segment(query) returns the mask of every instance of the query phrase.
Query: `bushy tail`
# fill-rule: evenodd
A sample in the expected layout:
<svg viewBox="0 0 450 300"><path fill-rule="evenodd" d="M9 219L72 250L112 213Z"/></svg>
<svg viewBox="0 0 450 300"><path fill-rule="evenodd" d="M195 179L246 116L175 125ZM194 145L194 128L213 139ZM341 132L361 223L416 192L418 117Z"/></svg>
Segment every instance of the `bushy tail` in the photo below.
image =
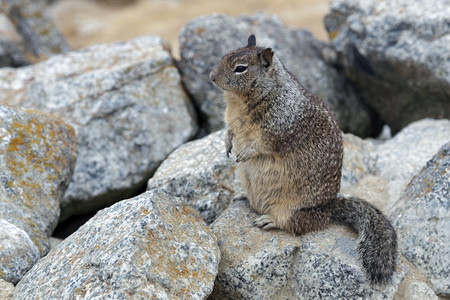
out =
<svg viewBox="0 0 450 300"><path fill-rule="evenodd" d="M361 263L366 274L372 284L382 284L390 281L396 268L397 250L397 238L395 230L387 218L375 207L362 199L340 195L336 199L333 204L332 217L333 222L349 224L358 231L359 235L357 249Z"/></svg>

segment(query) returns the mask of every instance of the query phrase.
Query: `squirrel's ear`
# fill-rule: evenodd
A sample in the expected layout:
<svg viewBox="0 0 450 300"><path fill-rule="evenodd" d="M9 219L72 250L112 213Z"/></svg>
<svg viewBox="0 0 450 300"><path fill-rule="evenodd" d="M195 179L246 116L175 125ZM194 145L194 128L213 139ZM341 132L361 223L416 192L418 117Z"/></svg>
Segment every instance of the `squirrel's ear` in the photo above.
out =
<svg viewBox="0 0 450 300"><path fill-rule="evenodd" d="M247 47L256 46L256 38L254 34L251 34L248 39L248 43Z"/></svg>
<svg viewBox="0 0 450 300"><path fill-rule="evenodd" d="M272 63L273 54L274 54L271 48L267 48L263 50L263 51L258 54L260 58L260 60L264 67L268 67L273 64Z"/></svg>

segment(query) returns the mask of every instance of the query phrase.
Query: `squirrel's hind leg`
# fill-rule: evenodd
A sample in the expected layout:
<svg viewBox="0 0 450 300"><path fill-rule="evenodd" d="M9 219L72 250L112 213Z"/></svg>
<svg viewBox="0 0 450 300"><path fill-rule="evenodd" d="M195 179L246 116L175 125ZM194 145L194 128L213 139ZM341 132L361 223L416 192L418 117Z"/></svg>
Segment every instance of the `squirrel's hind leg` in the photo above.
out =
<svg viewBox="0 0 450 300"><path fill-rule="evenodd" d="M329 204L324 204L313 207L296 209L291 215L290 222L287 222L288 226L287 231L295 234L300 235L313 231L325 229L327 227L328 227L331 221L331 208Z"/></svg>

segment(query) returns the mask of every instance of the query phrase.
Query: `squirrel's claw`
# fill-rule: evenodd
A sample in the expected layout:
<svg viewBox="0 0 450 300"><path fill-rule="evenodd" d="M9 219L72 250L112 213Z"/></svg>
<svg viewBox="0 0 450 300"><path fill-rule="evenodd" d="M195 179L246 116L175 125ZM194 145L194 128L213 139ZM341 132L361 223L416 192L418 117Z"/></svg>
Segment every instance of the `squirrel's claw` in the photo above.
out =
<svg viewBox="0 0 450 300"><path fill-rule="evenodd" d="M229 158L231 153L232 147L232 142L234 135L231 130L229 130L227 131L226 142L226 153L228 158Z"/></svg>
<svg viewBox="0 0 450 300"><path fill-rule="evenodd" d="M267 230L275 228L278 228L274 221L273 220L270 215L262 215L254 220L252 225L264 229L262 230Z"/></svg>

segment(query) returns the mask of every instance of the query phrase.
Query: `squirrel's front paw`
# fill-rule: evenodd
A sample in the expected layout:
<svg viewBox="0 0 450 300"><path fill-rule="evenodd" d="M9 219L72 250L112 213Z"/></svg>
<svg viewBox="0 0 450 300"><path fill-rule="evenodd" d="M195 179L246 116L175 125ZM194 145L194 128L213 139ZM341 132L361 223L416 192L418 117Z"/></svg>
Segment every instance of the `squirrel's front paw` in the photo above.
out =
<svg viewBox="0 0 450 300"><path fill-rule="evenodd" d="M270 215L261 215L260 217L256 218L253 222L253 226L256 226L263 229L263 230L267 230L275 228L279 228L278 227Z"/></svg>

